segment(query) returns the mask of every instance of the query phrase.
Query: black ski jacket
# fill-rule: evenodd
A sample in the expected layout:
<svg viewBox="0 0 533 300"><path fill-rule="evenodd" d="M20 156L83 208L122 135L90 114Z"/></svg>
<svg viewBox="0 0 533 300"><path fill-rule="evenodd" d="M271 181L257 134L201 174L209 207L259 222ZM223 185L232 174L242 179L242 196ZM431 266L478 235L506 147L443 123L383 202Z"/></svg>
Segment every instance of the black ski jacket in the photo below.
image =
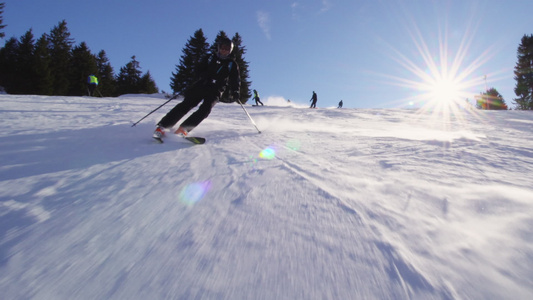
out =
<svg viewBox="0 0 533 300"><path fill-rule="evenodd" d="M229 57L223 60L213 53L205 59L200 66L199 70L200 72L200 78L193 86L209 91L210 95L219 100L228 86L229 88L229 95L233 98L233 102L239 99L240 87L240 75L239 68L233 57Z"/></svg>

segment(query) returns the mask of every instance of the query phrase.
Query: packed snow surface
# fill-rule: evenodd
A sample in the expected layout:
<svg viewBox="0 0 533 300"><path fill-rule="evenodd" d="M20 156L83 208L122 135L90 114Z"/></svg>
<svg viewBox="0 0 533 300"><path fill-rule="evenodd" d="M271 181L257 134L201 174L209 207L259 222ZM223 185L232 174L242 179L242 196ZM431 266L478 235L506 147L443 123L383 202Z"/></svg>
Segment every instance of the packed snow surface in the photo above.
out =
<svg viewBox="0 0 533 300"><path fill-rule="evenodd" d="M533 299L533 113L521 111L481 111L458 107L440 110L307 108L301 105L270 105L262 107L245 106L261 131L259 135L239 104L217 104L208 118L190 134L207 138L205 145L194 145L170 133L164 144L156 144L151 137L155 124L178 100L171 102L132 128L132 124L166 101L161 97L134 95L112 98L62 97L0 95L0 299L387 299Z"/></svg>

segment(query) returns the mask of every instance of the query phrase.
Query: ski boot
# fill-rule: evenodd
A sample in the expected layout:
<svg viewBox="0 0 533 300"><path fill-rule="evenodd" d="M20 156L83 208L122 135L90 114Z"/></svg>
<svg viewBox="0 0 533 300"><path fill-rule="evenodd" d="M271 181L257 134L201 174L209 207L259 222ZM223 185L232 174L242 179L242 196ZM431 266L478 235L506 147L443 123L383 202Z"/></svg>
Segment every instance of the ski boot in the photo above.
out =
<svg viewBox="0 0 533 300"><path fill-rule="evenodd" d="M178 135L183 137L187 137L188 133L188 131L184 128L180 126L174 133Z"/></svg>
<svg viewBox="0 0 533 300"><path fill-rule="evenodd" d="M165 137L165 128L161 127L162 126L157 126L154 132L152 137L160 143L163 143L163 137Z"/></svg>

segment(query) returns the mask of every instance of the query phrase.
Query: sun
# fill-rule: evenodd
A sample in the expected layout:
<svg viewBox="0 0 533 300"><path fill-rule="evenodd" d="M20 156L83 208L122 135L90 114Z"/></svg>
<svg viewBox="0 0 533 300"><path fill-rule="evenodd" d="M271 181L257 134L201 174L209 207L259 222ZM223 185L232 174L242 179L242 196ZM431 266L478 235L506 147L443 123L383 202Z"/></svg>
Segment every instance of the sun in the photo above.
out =
<svg viewBox="0 0 533 300"><path fill-rule="evenodd" d="M414 73L419 75L419 79L411 83L411 87L418 91L415 97L416 101L420 104L419 114L431 114L434 120L442 124L448 124L452 117L463 119L464 117L462 112L467 111L471 111L469 105L468 98L472 98L472 94L469 90L480 83L479 78L469 79L465 78L470 74L469 71L458 71L463 67L457 62L463 59L455 59L455 65L449 65L445 58L441 58L440 64L434 61L428 62L430 73L428 74Z"/></svg>
<svg viewBox="0 0 533 300"><path fill-rule="evenodd" d="M410 98L399 100L403 103L412 103L424 110L444 109L449 110L457 109L465 105L467 99L473 97L472 89L481 86L483 82L481 77L475 76L474 71L478 69L481 62L478 61L468 65L464 65L464 56L456 56L451 64L449 60L450 51L444 46L440 48L440 55L435 55L428 50L427 46L418 44L419 55L425 60L423 64L417 64L399 52L395 52L393 59L397 61L405 70L409 71L410 76L402 77L387 75L388 83L394 85L402 87L412 91ZM458 55L464 55L464 51L457 54Z"/></svg>
<svg viewBox="0 0 533 300"><path fill-rule="evenodd" d="M447 103L448 102L456 102L459 98L464 92L462 89L461 83L454 79L442 78L444 79L437 80L423 85L426 85L428 90L427 92L428 98L434 101Z"/></svg>
<svg viewBox="0 0 533 300"><path fill-rule="evenodd" d="M416 63L397 51L394 59L411 74L410 79L404 78L393 77L392 84L398 85L416 91L409 100L416 103L424 109L441 109L447 106L453 109L453 106L459 106L464 105L465 99L472 98L473 94L470 90L475 87L479 87L482 82L480 76L475 76L474 72L480 67L481 62L477 61L470 64L465 64L465 55L466 49L460 49L455 55L449 50L446 42L441 40L440 46L437 54L430 51L424 40L419 40L414 43L416 46L420 56L423 60L423 64Z"/></svg>
<svg viewBox="0 0 533 300"><path fill-rule="evenodd" d="M441 116L457 114L469 107L469 103L484 85L483 76L480 72L481 67L489 61L491 56L491 48L485 48L483 53L471 53L470 47L473 43L474 34L469 25L465 30L464 37L454 36L454 48L450 47L448 40L448 29L444 26L439 26L438 30L434 31L435 34L424 37L418 24L414 22L405 27L411 39L410 44L416 51L400 51L390 44L386 44L391 59L397 63L401 69L403 77L387 74L380 74L389 80L385 83L402 87L404 91L408 91L408 97L395 100L402 106L407 105L419 108L420 112L433 112L435 116ZM407 53L414 53L409 58Z"/></svg>

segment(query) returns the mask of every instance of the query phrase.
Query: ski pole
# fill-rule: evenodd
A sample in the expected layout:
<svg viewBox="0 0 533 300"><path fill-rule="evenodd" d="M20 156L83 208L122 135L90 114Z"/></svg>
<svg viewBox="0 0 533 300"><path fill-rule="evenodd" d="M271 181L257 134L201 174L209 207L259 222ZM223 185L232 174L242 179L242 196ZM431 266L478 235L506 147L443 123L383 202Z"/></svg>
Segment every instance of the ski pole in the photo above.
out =
<svg viewBox="0 0 533 300"><path fill-rule="evenodd" d="M153 110L138 121L132 125L132 127L136 126L139 123L144 119L162 107L171 101L177 98L179 95L177 94L172 97L167 101L155 109Z"/></svg>
<svg viewBox="0 0 533 300"><path fill-rule="evenodd" d="M242 103L241 104L240 100L237 100L237 101L241 106L244 111L250 120L251 122L257 130L259 134L260 133L262 132L258 129L258 128L256 124L253 120L250 115L244 107Z"/></svg>

